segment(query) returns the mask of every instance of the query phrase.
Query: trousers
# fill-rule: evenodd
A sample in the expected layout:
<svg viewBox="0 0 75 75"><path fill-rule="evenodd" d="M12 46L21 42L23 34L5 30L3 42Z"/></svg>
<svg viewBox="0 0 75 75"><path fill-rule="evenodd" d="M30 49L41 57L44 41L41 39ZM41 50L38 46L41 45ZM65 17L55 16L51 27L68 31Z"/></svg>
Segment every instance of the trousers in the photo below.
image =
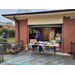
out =
<svg viewBox="0 0 75 75"><path fill-rule="evenodd" d="M39 52L43 51L43 49L40 45L39 48Z"/></svg>

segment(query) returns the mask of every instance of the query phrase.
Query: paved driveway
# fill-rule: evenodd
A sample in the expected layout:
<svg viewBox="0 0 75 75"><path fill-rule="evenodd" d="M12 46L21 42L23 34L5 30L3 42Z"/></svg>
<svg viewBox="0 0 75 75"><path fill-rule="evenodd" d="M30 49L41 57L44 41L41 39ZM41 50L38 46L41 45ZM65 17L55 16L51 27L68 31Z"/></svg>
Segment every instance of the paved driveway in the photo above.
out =
<svg viewBox="0 0 75 75"><path fill-rule="evenodd" d="M75 65L75 60L73 59L69 56L56 56L56 59L53 54L44 54L36 53L34 54L33 52L32 56L29 52L29 54L27 53L19 53L21 54L13 55L5 59L4 63L6 64L19 65Z"/></svg>

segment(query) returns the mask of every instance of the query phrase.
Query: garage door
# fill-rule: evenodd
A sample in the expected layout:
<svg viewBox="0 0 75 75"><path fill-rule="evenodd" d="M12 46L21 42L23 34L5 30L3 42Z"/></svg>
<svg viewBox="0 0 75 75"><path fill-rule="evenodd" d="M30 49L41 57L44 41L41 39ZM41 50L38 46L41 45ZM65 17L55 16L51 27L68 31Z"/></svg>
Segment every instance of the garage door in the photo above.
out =
<svg viewBox="0 0 75 75"><path fill-rule="evenodd" d="M54 24L56 25L52 24L54 25L29 25L30 28L43 28L54 27L62 27L62 24Z"/></svg>

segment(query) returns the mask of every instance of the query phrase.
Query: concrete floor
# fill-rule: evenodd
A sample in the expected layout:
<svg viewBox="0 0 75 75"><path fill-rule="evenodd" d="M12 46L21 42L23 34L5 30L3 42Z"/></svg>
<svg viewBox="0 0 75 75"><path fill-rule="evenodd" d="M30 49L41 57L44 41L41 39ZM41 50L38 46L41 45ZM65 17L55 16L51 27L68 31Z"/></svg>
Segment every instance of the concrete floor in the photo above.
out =
<svg viewBox="0 0 75 75"><path fill-rule="evenodd" d="M4 63L0 64L3 65L9 64L14 65L75 65L75 61L69 54L58 52L56 52L56 59L54 56L54 52L52 51L44 51L44 53L42 54L38 52L33 53L35 52L32 53L32 51L27 51L29 52L20 52L19 54L15 55L11 55L7 54L9 55L4 55Z"/></svg>

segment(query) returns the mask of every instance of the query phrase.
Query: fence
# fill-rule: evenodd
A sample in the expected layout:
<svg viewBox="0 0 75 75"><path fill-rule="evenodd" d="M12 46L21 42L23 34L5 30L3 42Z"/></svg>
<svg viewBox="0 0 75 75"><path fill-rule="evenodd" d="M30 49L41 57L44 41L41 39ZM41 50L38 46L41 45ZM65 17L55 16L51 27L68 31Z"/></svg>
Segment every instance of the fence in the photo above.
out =
<svg viewBox="0 0 75 75"><path fill-rule="evenodd" d="M3 46L4 45L0 44L0 63L4 62L4 57Z"/></svg>
<svg viewBox="0 0 75 75"><path fill-rule="evenodd" d="M75 53L75 43L71 42L70 41L71 45L71 53L75 54L73 53Z"/></svg>
<svg viewBox="0 0 75 75"><path fill-rule="evenodd" d="M16 54L21 51L23 47L23 43L24 43L22 39L21 41L13 42L0 42L0 63L4 62L4 54Z"/></svg>

